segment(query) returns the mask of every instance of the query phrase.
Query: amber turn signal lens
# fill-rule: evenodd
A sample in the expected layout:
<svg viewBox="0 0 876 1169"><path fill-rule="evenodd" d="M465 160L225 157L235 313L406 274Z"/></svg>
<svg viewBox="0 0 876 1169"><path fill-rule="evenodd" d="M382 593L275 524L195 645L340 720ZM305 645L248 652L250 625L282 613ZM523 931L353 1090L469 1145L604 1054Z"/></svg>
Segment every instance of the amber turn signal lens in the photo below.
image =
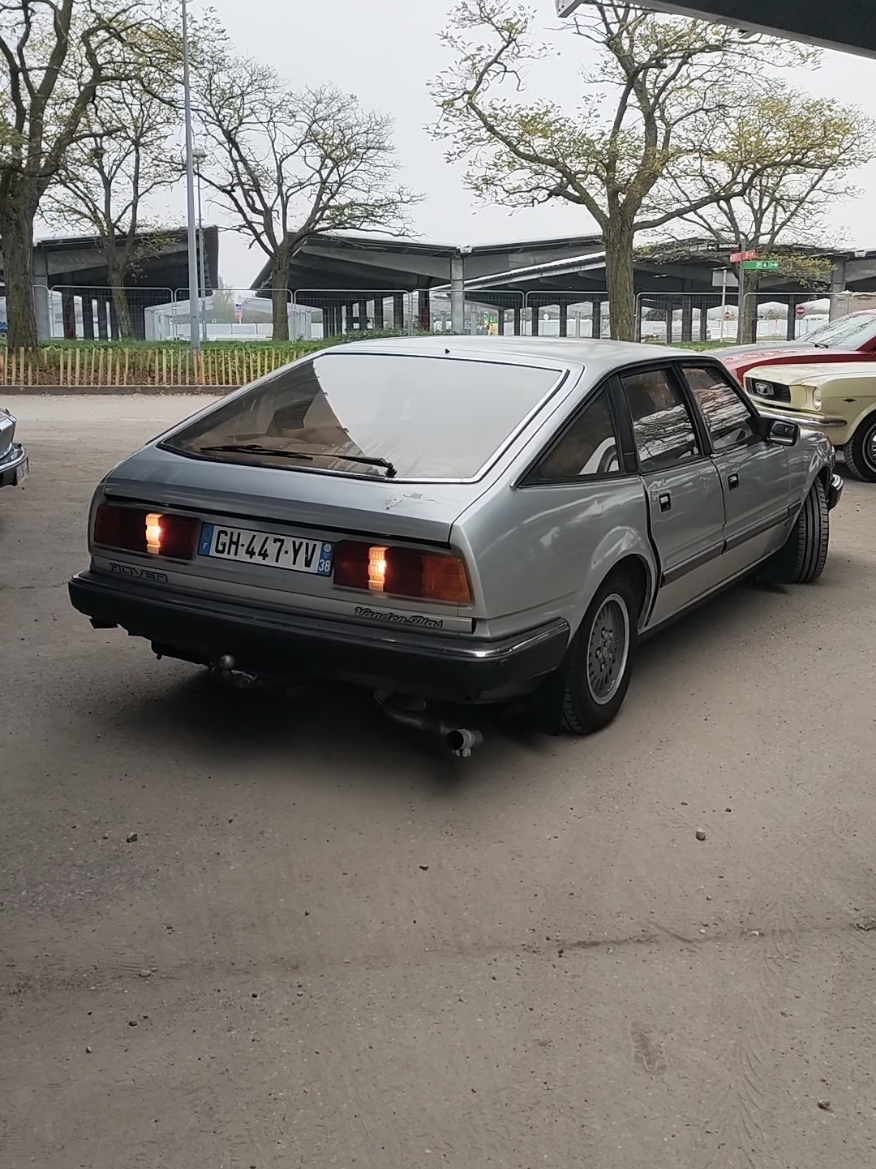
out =
<svg viewBox="0 0 876 1169"><path fill-rule="evenodd" d="M427 554L423 556L422 579L422 596L427 598L463 604L471 602L471 591L464 562L459 558L451 556Z"/></svg>

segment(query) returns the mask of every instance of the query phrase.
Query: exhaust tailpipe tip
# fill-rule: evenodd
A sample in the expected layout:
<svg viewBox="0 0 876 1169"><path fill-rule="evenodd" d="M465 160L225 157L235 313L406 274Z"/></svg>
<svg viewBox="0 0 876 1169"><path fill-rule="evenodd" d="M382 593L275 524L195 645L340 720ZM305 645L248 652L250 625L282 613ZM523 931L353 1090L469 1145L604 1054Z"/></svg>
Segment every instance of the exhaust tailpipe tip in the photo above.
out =
<svg viewBox="0 0 876 1169"><path fill-rule="evenodd" d="M480 731L463 728L453 728L445 734L445 742L453 755L462 758L470 758L473 748L480 745L483 741L483 736Z"/></svg>

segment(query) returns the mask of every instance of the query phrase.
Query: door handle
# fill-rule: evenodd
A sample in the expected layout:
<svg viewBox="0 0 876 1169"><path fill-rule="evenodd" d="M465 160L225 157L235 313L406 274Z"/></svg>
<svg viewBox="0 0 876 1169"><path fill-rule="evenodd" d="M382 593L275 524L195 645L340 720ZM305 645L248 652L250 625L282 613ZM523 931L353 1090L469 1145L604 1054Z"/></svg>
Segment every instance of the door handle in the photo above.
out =
<svg viewBox="0 0 876 1169"><path fill-rule="evenodd" d="M735 473L729 476L728 481L730 491L737 489L739 485L739 475Z"/></svg>
<svg viewBox="0 0 876 1169"><path fill-rule="evenodd" d="M663 493L659 495L658 500L661 512L666 512L671 510L671 495L668 493Z"/></svg>

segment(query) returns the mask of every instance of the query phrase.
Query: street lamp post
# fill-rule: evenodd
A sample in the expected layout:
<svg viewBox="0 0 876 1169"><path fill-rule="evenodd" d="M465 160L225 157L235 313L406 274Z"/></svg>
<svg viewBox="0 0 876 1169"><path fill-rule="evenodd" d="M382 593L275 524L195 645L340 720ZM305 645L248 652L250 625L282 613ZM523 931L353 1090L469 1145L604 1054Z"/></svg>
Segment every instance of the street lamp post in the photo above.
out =
<svg viewBox="0 0 876 1169"><path fill-rule="evenodd" d="M197 187L198 243L200 285L201 297L199 304L199 309L201 325L201 336L204 341L208 340L207 331L206 294L206 271L205 244L202 213L201 169L207 157L206 153L203 149L199 148L194 151L193 158L196 167Z"/></svg>
<svg viewBox="0 0 876 1169"><path fill-rule="evenodd" d="M188 28L188 0L182 0L183 77L186 151L187 208L190 343L193 353L201 349L198 306L198 262L195 217L195 189L190 66L190 50Z"/></svg>

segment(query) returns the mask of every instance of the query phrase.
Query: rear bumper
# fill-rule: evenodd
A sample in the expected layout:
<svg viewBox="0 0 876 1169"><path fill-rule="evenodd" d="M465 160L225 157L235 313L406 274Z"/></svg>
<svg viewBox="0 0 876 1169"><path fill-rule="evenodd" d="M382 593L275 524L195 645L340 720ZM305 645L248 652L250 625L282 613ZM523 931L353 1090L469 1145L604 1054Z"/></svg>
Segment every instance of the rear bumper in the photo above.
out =
<svg viewBox="0 0 876 1169"><path fill-rule="evenodd" d="M119 626L150 641L158 653L208 665L215 664L222 655L231 655L239 669L293 678L335 679L454 701L492 701L529 692L562 662L570 637L569 625L562 619L503 640L491 641L463 636L433 635L322 618L316 619L251 606L202 599L125 582L109 581L97 574L84 571L68 583L72 605L100 627Z"/></svg>
<svg viewBox="0 0 876 1169"><path fill-rule="evenodd" d="M23 476L22 471L26 472L28 464L28 457L27 452L23 446L17 444L13 444L6 455L0 459L0 487L15 486Z"/></svg>

